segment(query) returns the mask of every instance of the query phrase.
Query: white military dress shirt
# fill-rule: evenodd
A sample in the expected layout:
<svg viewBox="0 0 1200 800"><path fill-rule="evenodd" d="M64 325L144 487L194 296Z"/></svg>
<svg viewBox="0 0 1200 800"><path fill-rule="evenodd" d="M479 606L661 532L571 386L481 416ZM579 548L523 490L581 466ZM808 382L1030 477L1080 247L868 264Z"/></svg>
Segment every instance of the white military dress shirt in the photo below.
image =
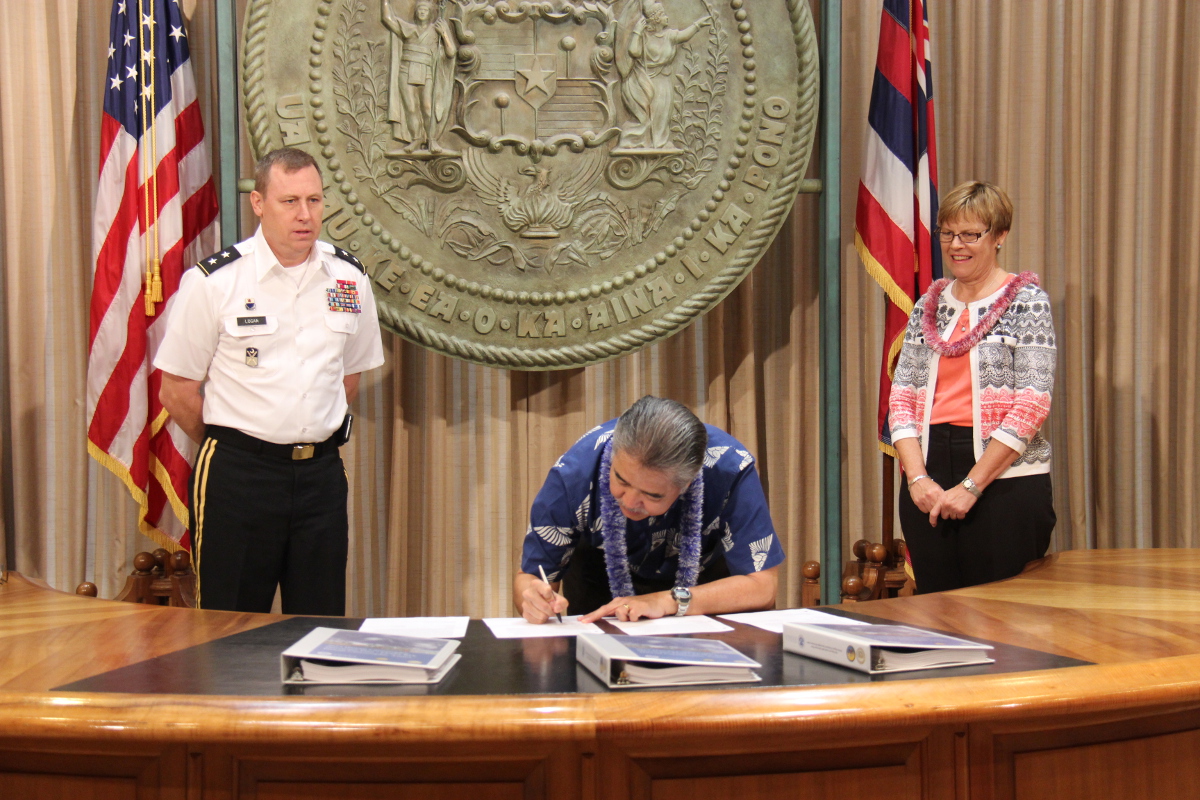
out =
<svg viewBox="0 0 1200 800"><path fill-rule="evenodd" d="M282 444L325 441L341 426L347 409L343 378L384 364L378 320L369 277L356 265L335 254L334 246L318 240L305 264L284 269L258 230L253 237L187 271L167 310L167 331L154 360L155 367L188 380L204 380L203 422L237 429L262 440Z"/></svg>

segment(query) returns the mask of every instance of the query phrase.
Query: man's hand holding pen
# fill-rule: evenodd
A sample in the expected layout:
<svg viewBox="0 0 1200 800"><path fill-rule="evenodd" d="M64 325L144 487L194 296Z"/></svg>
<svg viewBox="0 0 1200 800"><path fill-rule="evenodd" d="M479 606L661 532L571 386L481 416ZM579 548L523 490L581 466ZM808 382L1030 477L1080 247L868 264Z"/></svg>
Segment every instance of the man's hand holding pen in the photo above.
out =
<svg viewBox="0 0 1200 800"><path fill-rule="evenodd" d="M540 570L541 578L532 576L521 594L522 604L522 617L531 623L538 624L547 622L551 617L556 617L561 622L561 615L568 609L568 602L565 597L555 591L555 587L545 578L544 570Z"/></svg>

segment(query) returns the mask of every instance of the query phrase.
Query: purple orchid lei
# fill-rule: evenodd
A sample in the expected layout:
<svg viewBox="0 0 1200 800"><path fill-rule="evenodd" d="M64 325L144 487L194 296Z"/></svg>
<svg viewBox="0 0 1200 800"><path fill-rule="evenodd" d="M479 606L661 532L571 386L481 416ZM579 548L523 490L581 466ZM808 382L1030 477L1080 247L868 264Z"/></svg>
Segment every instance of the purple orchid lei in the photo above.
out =
<svg viewBox="0 0 1200 800"><path fill-rule="evenodd" d="M599 479L600 510L603 546L610 590L614 598L634 596L626 539L626 519L612 494L609 484L612 456L612 440L605 444L601 457ZM702 469L683 495L686 501L682 520L683 538L680 550L675 585L689 587L694 586L698 578L701 543L701 525L704 485Z"/></svg>
<svg viewBox="0 0 1200 800"><path fill-rule="evenodd" d="M943 340L937 328L937 313L940 295L951 282L952 278L942 278L932 284L928 291L922 321L922 331L927 345L941 356L952 357L962 356L981 342L997 323L1021 290L1028 285L1040 285L1038 276L1030 271L1025 271L1009 282L1003 293L989 310L965 336L951 344Z"/></svg>

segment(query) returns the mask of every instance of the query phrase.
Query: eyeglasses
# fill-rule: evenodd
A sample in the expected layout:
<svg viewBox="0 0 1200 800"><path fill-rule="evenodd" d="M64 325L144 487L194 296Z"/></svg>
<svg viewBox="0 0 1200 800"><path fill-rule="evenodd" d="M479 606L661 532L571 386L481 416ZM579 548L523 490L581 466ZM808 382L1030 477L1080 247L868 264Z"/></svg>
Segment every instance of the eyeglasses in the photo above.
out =
<svg viewBox="0 0 1200 800"><path fill-rule="evenodd" d="M959 233L938 229L936 234L942 243L951 244L956 236L964 244L972 244L976 243L991 230L989 229L981 232L967 231Z"/></svg>

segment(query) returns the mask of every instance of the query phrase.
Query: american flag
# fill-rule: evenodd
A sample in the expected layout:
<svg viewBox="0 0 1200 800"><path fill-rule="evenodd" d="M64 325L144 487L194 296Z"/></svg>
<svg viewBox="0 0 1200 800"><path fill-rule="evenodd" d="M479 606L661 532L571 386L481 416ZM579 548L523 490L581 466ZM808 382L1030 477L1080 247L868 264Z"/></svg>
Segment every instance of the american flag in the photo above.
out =
<svg viewBox="0 0 1200 800"><path fill-rule="evenodd" d="M880 449L894 456L887 417L891 378L912 306L933 280L941 277L941 251L932 241L931 232L936 222L938 205L934 113L927 9L925 0L884 0L874 81L870 101L863 173L857 198L855 246L867 270L888 295L878 411Z"/></svg>
<svg viewBox="0 0 1200 800"><path fill-rule="evenodd" d="M182 13L176 0L115 0L112 9L101 135L100 170L93 225L95 272L90 313L90 343L87 388L89 454L123 480L140 507L139 526L143 533L169 549L190 548L187 520L187 484L194 444L168 417L157 397L162 374L150 366L163 333L165 311L185 268L218 248L217 203Z"/></svg>

